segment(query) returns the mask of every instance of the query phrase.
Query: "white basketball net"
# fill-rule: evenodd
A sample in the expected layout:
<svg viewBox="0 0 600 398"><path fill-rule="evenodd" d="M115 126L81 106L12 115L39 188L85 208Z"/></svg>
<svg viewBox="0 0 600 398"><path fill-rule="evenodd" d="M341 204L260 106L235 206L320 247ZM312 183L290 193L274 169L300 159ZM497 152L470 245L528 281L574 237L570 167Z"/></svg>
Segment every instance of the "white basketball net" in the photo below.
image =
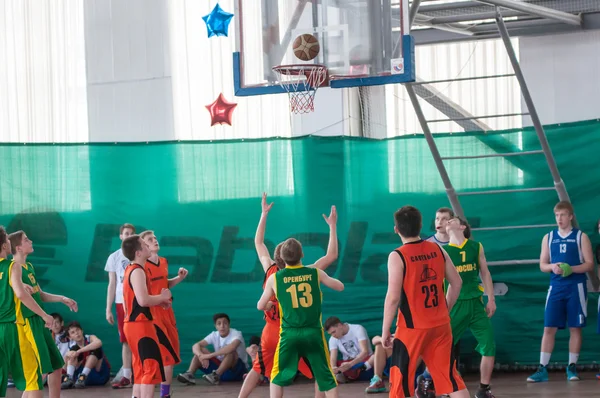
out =
<svg viewBox="0 0 600 398"><path fill-rule="evenodd" d="M327 77L327 69L324 65L312 64L300 64L296 65L283 65L272 68L279 76L279 84L289 93L291 111L296 114L307 113L314 111L314 98L318 89L325 81Z"/></svg>

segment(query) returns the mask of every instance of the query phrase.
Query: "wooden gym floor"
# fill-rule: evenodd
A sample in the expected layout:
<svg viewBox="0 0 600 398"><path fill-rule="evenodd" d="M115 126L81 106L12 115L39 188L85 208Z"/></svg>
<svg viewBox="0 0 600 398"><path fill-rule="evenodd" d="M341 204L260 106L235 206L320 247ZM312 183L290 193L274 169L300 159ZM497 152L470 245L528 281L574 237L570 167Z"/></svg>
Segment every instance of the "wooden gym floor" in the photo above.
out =
<svg viewBox="0 0 600 398"><path fill-rule="evenodd" d="M581 373L582 380L578 382L567 382L563 373L551 372L549 382L536 384L526 382L527 373L499 373L495 375L492 386L494 395L498 398L572 398L586 396L598 396L600 389L600 381L596 381L594 372ZM175 381L172 388L173 398L181 398L196 397L213 398L227 396L231 398L236 398L242 383L228 383L218 386L197 385L193 386L185 386ZM68 398L97 398L104 397L131 398L131 389L119 390L113 390L109 387L91 387L84 390L68 390L62 392L61 397ZM314 394L314 386L310 383L304 381L287 388L285 396L297 398L312 398ZM367 383L340 384L339 396L351 398L368 396L364 392ZM473 397L478 386L477 375L473 374L466 377L467 386ZM259 386L253 391L252 398L269 398L269 386ZM22 395L11 387L8 391L8 398L16 398ZM374 397L387 397L389 394L368 395ZM47 388L43 397L48 397ZM158 388L154 397L159 397Z"/></svg>

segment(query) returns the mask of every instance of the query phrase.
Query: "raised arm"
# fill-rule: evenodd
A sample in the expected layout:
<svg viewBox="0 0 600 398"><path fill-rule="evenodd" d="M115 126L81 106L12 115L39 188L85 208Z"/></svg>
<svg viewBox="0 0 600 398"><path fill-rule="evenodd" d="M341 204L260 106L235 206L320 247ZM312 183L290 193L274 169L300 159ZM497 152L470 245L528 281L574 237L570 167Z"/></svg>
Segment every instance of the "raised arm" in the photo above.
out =
<svg viewBox="0 0 600 398"><path fill-rule="evenodd" d="M10 266L10 284L16 297L28 308L43 319L46 327L51 328L53 323L53 317L46 313L26 290L22 280L22 269L20 265L13 263Z"/></svg>
<svg viewBox="0 0 600 398"><path fill-rule="evenodd" d="M331 206L330 214L328 218L324 213L323 217L329 226L330 232L328 246L326 255L317 260L312 266L319 269L324 270L335 261L338 257L338 250L337 227L337 211L335 206Z"/></svg>
<svg viewBox="0 0 600 398"><path fill-rule="evenodd" d="M264 239L266 228L266 223L268 214L274 203L267 204L267 197L266 193L263 193L261 204L262 210L261 215L257 229L255 235L255 246L257 254L265 272L274 264L274 260L270 256L268 249L264 243Z"/></svg>
<svg viewBox="0 0 600 398"><path fill-rule="evenodd" d="M273 304L270 300L271 296L275 293L274 284L275 274L272 274L267 280L265 287L261 296L257 304L257 309L263 311L267 311L272 308Z"/></svg>
<svg viewBox="0 0 600 398"><path fill-rule="evenodd" d="M496 310L494 290L492 278L489 269L482 244L480 242L479 263L480 271L480 275L482 282L484 286L484 290L487 294L488 300L486 307L486 311L489 317L493 316Z"/></svg>
<svg viewBox="0 0 600 398"><path fill-rule="evenodd" d="M344 289L344 284L340 281L337 279L331 277L325 273L326 272L320 269L317 269L321 283L330 288L337 291L343 291Z"/></svg>
<svg viewBox="0 0 600 398"><path fill-rule="evenodd" d="M149 295L146 284L146 277L144 271L138 267L130 273L130 280L133 287L134 293L139 304L144 307L158 306L164 304L168 304L169 300L171 297L171 292L167 289L163 289L160 295Z"/></svg>
<svg viewBox="0 0 600 398"><path fill-rule="evenodd" d="M462 285L462 280L452 261L446 251L442 247L441 249L445 258L445 277L449 284L447 290L446 299L449 311L452 309L458 298Z"/></svg>
<svg viewBox="0 0 600 398"><path fill-rule="evenodd" d="M168 279L168 285L169 289L173 288L175 286L180 283L186 278L188 274L188 270L186 268L180 267L178 271L178 275L174 278Z"/></svg>
<svg viewBox="0 0 600 398"><path fill-rule="evenodd" d="M405 264L398 253L394 251L388 257L388 286L384 304L384 309L381 341L384 348L391 348L392 344L390 330L394 318L399 305L403 282L403 272Z"/></svg>

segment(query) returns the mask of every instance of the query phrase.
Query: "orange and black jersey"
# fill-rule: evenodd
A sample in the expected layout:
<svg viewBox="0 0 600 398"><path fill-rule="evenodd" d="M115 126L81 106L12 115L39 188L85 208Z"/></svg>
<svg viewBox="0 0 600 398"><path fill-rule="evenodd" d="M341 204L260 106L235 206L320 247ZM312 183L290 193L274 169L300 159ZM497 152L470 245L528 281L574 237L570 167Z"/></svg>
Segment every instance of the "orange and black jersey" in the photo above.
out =
<svg viewBox="0 0 600 398"><path fill-rule="evenodd" d="M140 268L143 273L145 268L138 264L131 263L127 267L124 274L123 293L124 302L123 302L125 314L124 322L144 322L153 320L153 318L149 307L144 307L140 305L135 295L131 280L131 273L135 270ZM148 278L146 276L146 285L149 293L150 291L150 286Z"/></svg>
<svg viewBox="0 0 600 398"><path fill-rule="evenodd" d="M158 257L158 263L155 263L149 260L148 259L145 265L145 269L146 275L150 285L149 292L150 295L160 295L163 289L169 289L168 274L168 263L166 259L162 257Z"/></svg>
<svg viewBox="0 0 600 398"><path fill-rule="evenodd" d="M280 325L280 317L279 312L278 305L274 305L270 310L264 312L264 318L267 323L272 323L278 326ZM267 270L263 282L263 291L265 288L266 282L270 276L275 274L279 270L278 266L274 263ZM277 299L274 293L269 300L277 304Z"/></svg>
<svg viewBox="0 0 600 398"><path fill-rule="evenodd" d="M403 281L397 321L397 328L422 329L434 328L451 322L444 293L445 265L445 257L439 245L427 241L419 240L419 241L407 243L394 251L400 255L404 264Z"/></svg>

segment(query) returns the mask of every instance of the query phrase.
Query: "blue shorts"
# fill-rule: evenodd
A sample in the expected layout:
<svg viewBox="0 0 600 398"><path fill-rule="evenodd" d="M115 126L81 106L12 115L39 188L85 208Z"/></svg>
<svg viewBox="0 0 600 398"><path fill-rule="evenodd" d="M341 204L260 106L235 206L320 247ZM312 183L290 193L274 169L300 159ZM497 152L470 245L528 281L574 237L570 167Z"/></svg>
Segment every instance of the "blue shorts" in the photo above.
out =
<svg viewBox="0 0 600 398"><path fill-rule="evenodd" d="M242 360L238 358L238 360L234 367L230 369L223 373L220 377L220 381L226 382L231 381L243 381L243 375L248 372L247 365ZM217 370L221 362L217 358L213 358L209 360L209 364L208 368L202 368L198 369L206 374L208 374Z"/></svg>
<svg viewBox="0 0 600 398"><path fill-rule="evenodd" d="M561 284L551 285L548 291L545 312L545 318L544 327L555 327L563 330L567 326L570 328L581 328L586 326L587 310L587 287L585 283L574 283L570 284Z"/></svg>
<svg viewBox="0 0 600 398"><path fill-rule="evenodd" d="M110 377L110 367L106 360L103 360L99 372L92 368L86 379L86 386L100 386L104 385L109 381ZM74 379L76 380L84 369L84 366L80 366L76 371L74 375Z"/></svg>

